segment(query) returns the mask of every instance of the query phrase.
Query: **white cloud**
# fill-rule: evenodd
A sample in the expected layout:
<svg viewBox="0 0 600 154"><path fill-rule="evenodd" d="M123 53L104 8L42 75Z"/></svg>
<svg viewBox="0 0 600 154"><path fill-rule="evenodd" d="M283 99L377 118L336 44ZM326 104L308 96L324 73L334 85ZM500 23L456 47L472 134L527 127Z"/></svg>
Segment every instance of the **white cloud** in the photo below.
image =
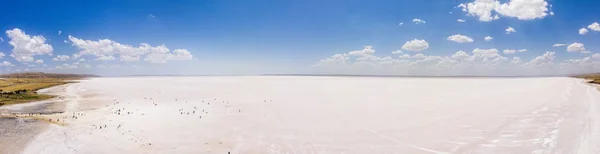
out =
<svg viewBox="0 0 600 154"><path fill-rule="evenodd" d="M82 62L87 61L83 58L82 58L77 61Z"/></svg>
<svg viewBox="0 0 600 154"><path fill-rule="evenodd" d="M415 55L411 58L423 59L428 57L423 54L419 54L421 53Z"/></svg>
<svg viewBox="0 0 600 154"><path fill-rule="evenodd" d="M493 40L493 37L489 36L487 36L483 39L486 41L490 41Z"/></svg>
<svg viewBox="0 0 600 154"><path fill-rule="evenodd" d="M462 19L457 19L457 22L461 22L462 23L466 22L466 20Z"/></svg>
<svg viewBox="0 0 600 154"><path fill-rule="evenodd" d="M421 40L415 39L411 41L407 41L401 48L402 50L413 51L419 52L425 50L429 48L429 44L424 40Z"/></svg>
<svg viewBox="0 0 600 154"><path fill-rule="evenodd" d="M393 51L392 54L394 54L398 55L403 53L402 50L395 50L397 51Z"/></svg>
<svg viewBox="0 0 600 154"><path fill-rule="evenodd" d="M36 60L35 59L34 63L41 64L45 63L44 62L44 60L40 59Z"/></svg>
<svg viewBox="0 0 600 154"><path fill-rule="evenodd" d="M376 52L372 48L372 46L364 46L364 49L362 50L358 50L349 52L348 55L355 56L363 56L370 55Z"/></svg>
<svg viewBox="0 0 600 154"><path fill-rule="evenodd" d="M136 61L140 61L140 56L135 56L121 55L119 59L120 59L120 61L132 62Z"/></svg>
<svg viewBox="0 0 600 154"><path fill-rule="evenodd" d="M520 57L513 57L513 58L510 63L511 64L517 65L522 63L522 61Z"/></svg>
<svg viewBox="0 0 600 154"><path fill-rule="evenodd" d="M578 31L580 35L584 35L588 33L588 30L586 28L582 28L578 30Z"/></svg>
<svg viewBox="0 0 600 154"><path fill-rule="evenodd" d="M526 52L527 50L526 49L516 50L507 49L502 52L505 54L514 54L520 52L518 53L522 52Z"/></svg>
<svg viewBox="0 0 600 154"><path fill-rule="evenodd" d="M548 52L547 50L547 52L540 56L536 57L526 64L526 66L530 67L535 66L541 66L545 65L552 64L552 63L555 58L555 52Z"/></svg>
<svg viewBox="0 0 600 154"><path fill-rule="evenodd" d="M0 52L0 58L2 58L6 55L4 53Z"/></svg>
<svg viewBox="0 0 600 154"><path fill-rule="evenodd" d="M467 36L462 35L458 34L450 36L447 39L447 40L459 43L470 43L474 41L473 39Z"/></svg>
<svg viewBox="0 0 600 154"><path fill-rule="evenodd" d="M92 55L96 57L96 60L115 60L117 56L122 61L139 61L143 57L145 57L144 60L153 63L167 63L167 61L180 60L189 60L193 59L193 55L185 49L176 49L172 51L164 45L154 47L149 45L150 44L143 43L136 47L129 45L125 45L111 40L105 39L100 40L96 41L80 39L69 35L69 39L73 44L73 45L80 49L77 57L85 55Z"/></svg>
<svg viewBox="0 0 600 154"><path fill-rule="evenodd" d="M188 51L184 49L174 49L172 53L166 52L164 52L160 50L158 50L154 52L149 53L144 60L153 63L166 63L167 61L174 60L189 60L193 59L193 55Z"/></svg>
<svg viewBox="0 0 600 154"><path fill-rule="evenodd" d="M507 49L502 52L505 54L514 54L518 51L514 50L511 50Z"/></svg>
<svg viewBox="0 0 600 154"><path fill-rule="evenodd" d="M410 58L412 57L408 54L404 54L400 56L398 57L402 59Z"/></svg>
<svg viewBox="0 0 600 154"><path fill-rule="evenodd" d="M88 64L78 62L74 62L71 64L65 63L61 65L58 65L54 68L61 69L69 69L86 68L90 68L92 67Z"/></svg>
<svg viewBox="0 0 600 154"><path fill-rule="evenodd" d="M63 32L59 30L58 33L58 35L61 35L62 33Z"/></svg>
<svg viewBox="0 0 600 154"><path fill-rule="evenodd" d="M493 58L500 57L499 53L498 55L498 50L494 48L490 49L481 49L477 48L472 51L472 52L476 59L477 58Z"/></svg>
<svg viewBox="0 0 600 154"><path fill-rule="evenodd" d="M71 69L78 68L78 67L77 65L73 65L65 63L63 65L59 65L55 66L55 68L60 69Z"/></svg>
<svg viewBox="0 0 600 154"><path fill-rule="evenodd" d="M426 22L424 20L420 19L413 19L412 22L414 22L416 24L425 24Z"/></svg>
<svg viewBox="0 0 600 154"><path fill-rule="evenodd" d="M111 61L117 59L113 56L112 55L108 56L101 56L95 59L95 60L106 61Z"/></svg>
<svg viewBox="0 0 600 154"><path fill-rule="evenodd" d="M506 34L510 34L516 32L516 31L513 27L509 26L507 27L509 28L505 29Z"/></svg>
<svg viewBox="0 0 600 154"><path fill-rule="evenodd" d="M451 56L451 58L459 60L466 60L470 58L470 55L467 53L461 50L459 51L458 51L454 54Z"/></svg>
<svg viewBox="0 0 600 154"><path fill-rule="evenodd" d="M4 60L1 64L0 62L0 66L8 67L15 66L15 65L9 62L5 61Z"/></svg>
<svg viewBox="0 0 600 154"><path fill-rule="evenodd" d="M548 15L549 8L548 7L548 3L544 0L511 0L509 1L511 2L502 4L495 9L498 13L504 16L511 17L515 17L519 19L520 20L526 20L541 19Z"/></svg>
<svg viewBox="0 0 600 154"><path fill-rule="evenodd" d="M460 4L458 7L462 8L463 11L472 16L479 17L478 20L482 21L486 21L486 22L498 19L499 17L492 12L499 5L500 5L498 1L494 0L476 0L473 2L464 4L464 3Z"/></svg>
<svg viewBox="0 0 600 154"><path fill-rule="evenodd" d="M7 35L10 39L9 44L13 46L11 57L15 58L16 61L23 62L31 62L35 60L33 56L40 55L51 55L53 50L51 45L45 43L46 39L41 35L32 37L21 30L17 28L5 31Z"/></svg>
<svg viewBox="0 0 600 154"><path fill-rule="evenodd" d="M151 18L155 18L156 16L152 14L149 14L148 17Z"/></svg>
<svg viewBox="0 0 600 154"><path fill-rule="evenodd" d="M520 20L526 20L541 19L548 15L549 7L548 3L544 0L511 0L506 3L502 3L498 0L474 0L473 2L467 3L463 3L457 6L469 15L477 17L481 21L487 22L499 19L499 15L507 17L514 17ZM550 14L554 14L552 11Z"/></svg>
<svg viewBox="0 0 600 154"><path fill-rule="evenodd" d="M584 44L580 43L576 43L578 42L571 44L567 47L567 51L570 52L580 52L585 53L587 52L584 46Z"/></svg>
<svg viewBox="0 0 600 154"><path fill-rule="evenodd" d="M404 54L395 58L389 57L379 57L375 54L358 54L358 56L350 56L348 53L338 54L328 58L320 60L313 68L317 73L334 74L355 74L378 75L382 74L389 75L480 75L488 76L493 75L559 75L572 74L591 73L596 72L600 65L600 53L592 54L580 59L571 59L561 62L555 61L557 58L555 52L546 52L531 59L524 59L516 56L510 58L500 55L498 49L474 49L470 54L464 51L458 51L450 56L417 54L413 56ZM525 52L526 50L515 50L515 52ZM359 59L366 55L371 58Z"/></svg>
<svg viewBox="0 0 600 154"><path fill-rule="evenodd" d="M600 24L597 22L595 22L591 24L587 27L591 30L596 31L600 31Z"/></svg>
<svg viewBox="0 0 600 154"><path fill-rule="evenodd" d="M401 26L405 23L401 22L397 25Z"/></svg>
<svg viewBox="0 0 600 154"><path fill-rule="evenodd" d="M71 58L67 55L57 55L56 57L51 60L54 61L66 61L70 59Z"/></svg>
<svg viewBox="0 0 600 154"><path fill-rule="evenodd" d="M343 64L347 63L350 58L347 54L336 54L328 58L320 60L321 61L317 62L316 66L330 65L334 65Z"/></svg>
<svg viewBox="0 0 600 154"><path fill-rule="evenodd" d="M567 45L565 44L557 44L559 43L555 44L554 43L553 47L562 47Z"/></svg>
<svg viewBox="0 0 600 154"><path fill-rule="evenodd" d="M4 42L4 40L1 36L0 38L0 42Z"/></svg>

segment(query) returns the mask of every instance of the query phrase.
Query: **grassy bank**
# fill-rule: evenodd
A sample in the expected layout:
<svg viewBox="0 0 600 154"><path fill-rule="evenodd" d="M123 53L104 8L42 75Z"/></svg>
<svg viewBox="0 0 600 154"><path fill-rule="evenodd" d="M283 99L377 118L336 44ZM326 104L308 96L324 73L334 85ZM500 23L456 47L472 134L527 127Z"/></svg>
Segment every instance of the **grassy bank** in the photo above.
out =
<svg viewBox="0 0 600 154"><path fill-rule="evenodd" d="M599 84L600 84L600 73L598 74L590 74L584 75L574 76L578 78L583 78L591 81L588 83Z"/></svg>
<svg viewBox="0 0 600 154"><path fill-rule="evenodd" d="M21 79L13 78L4 78L0 80L0 91L1 89L0 98L0 105L6 105L22 103L44 100L49 99L54 97L54 96L42 94L38 94L36 91L40 89L48 88L54 86L70 83L62 79L50 78L19 78Z"/></svg>
<svg viewBox="0 0 600 154"><path fill-rule="evenodd" d="M0 75L0 106L14 104L31 102L44 100L56 97L51 95L39 94L36 92L37 90L51 87L64 84L71 83L71 80L76 80L88 77L88 75L60 74L52 74L37 72L39 73L28 73L10 74Z"/></svg>

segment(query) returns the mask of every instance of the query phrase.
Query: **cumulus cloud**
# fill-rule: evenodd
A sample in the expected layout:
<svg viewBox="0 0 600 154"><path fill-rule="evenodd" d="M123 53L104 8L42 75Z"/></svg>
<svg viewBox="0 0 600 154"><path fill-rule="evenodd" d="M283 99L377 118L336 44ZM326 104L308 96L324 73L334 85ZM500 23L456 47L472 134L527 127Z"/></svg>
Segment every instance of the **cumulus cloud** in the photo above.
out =
<svg viewBox="0 0 600 154"><path fill-rule="evenodd" d="M493 48L489 49L475 49L471 52L459 51L453 54L447 56L418 54L411 56L407 54L394 58L377 56L375 52L361 52L364 50L375 50L371 47L353 53L366 53L349 55L352 51L345 53L336 54L328 58L319 60L313 67L316 73L335 74L365 74L376 75L380 74L389 75L487 75L560 75L586 72L589 73L594 72L600 65L600 54L595 54L579 59L572 59L561 61L557 61L556 52L546 52L529 60L524 59L520 57L505 57L499 54L499 50ZM526 50L519 50L525 52ZM365 56L371 58L364 58Z"/></svg>
<svg viewBox="0 0 600 154"><path fill-rule="evenodd" d="M0 58L2 58L6 55L4 53L0 52Z"/></svg>
<svg viewBox="0 0 600 154"><path fill-rule="evenodd" d="M328 58L320 60L321 61L317 62L316 66L328 65L343 64L347 63L347 61L351 58L346 54L336 54Z"/></svg>
<svg viewBox="0 0 600 154"><path fill-rule="evenodd" d="M600 24L597 22L595 22L591 24L587 27L591 30L596 31L600 31Z"/></svg>
<svg viewBox="0 0 600 154"><path fill-rule="evenodd" d="M39 55L51 55L53 50L52 46L46 43L46 39L40 35L36 36L32 36L28 35L23 31L17 28L11 30L7 30L6 33L9 39L10 39L9 44L13 46L11 57L15 58L16 61L21 62L34 62L34 56Z"/></svg>
<svg viewBox="0 0 600 154"><path fill-rule="evenodd" d="M152 46L146 43L142 43L137 47L129 45L123 44L107 39L103 39L95 41L91 40L86 40L80 39L69 35L69 40L73 43L71 44L81 50L79 52L75 58L79 58L79 56L89 55L97 57L96 60L116 60L116 57L119 57L119 60L128 62L133 61L138 61L144 57L144 60L153 63L167 63L168 61L179 60L189 60L193 59L193 55L185 49L176 49L172 51L164 45L156 46Z"/></svg>
<svg viewBox="0 0 600 154"><path fill-rule="evenodd" d="M57 55L56 57L51 60L54 61L66 61L70 59L71 58L67 55Z"/></svg>
<svg viewBox="0 0 600 154"><path fill-rule="evenodd" d="M397 51L393 51L392 54L398 55L403 53L402 50L395 50Z"/></svg>
<svg viewBox="0 0 600 154"><path fill-rule="evenodd" d="M462 23L466 22L466 20L462 19L457 19L457 22L461 22Z"/></svg>
<svg viewBox="0 0 600 154"><path fill-rule="evenodd" d="M140 56L135 56L121 55L119 59L121 60L119 61L131 62L136 61L140 61Z"/></svg>
<svg viewBox="0 0 600 154"><path fill-rule="evenodd" d="M58 35L61 35L62 33L63 32L59 30L58 33Z"/></svg>
<svg viewBox="0 0 600 154"><path fill-rule="evenodd" d="M61 65L58 65L54 68L61 69L71 69L86 68L90 68L92 67L88 64L78 62L74 62L71 64L65 63Z"/></svg>
<svg viewBox="0 0 600 154"><path fill-rule="evenodd" d="M549 12L549 4L544 0L511 0L506 3L502 3L498 0L474 0L473 2L467 3L462 3L457 6L471 16L478 17L478 20L482 21L487 22L499 19L500 15L507 17L512 17L516 18L520 20L526 20L541 19L545 17L550 14L554 14L553 12Z"/></svg>
<svg viewBox="0 0 600 154"><path fill-rule="evenodd" d="M401 26L405 23L401 22L397 25Z"/></svg>
<svg viewBox="0 0 600 154"><path fill-rule="evenodd" d="M458 34L450 36L447 39L447 40L459 43L470 43L474 41L473 39L467 36L462 35Z"/></svg>
<svg viewBox="0 0 600 154"><path fill-rule="evenodd" d="M425 50L429 48L429 44L424 40L413 39L415 40L407 41L401 48L402 50L413 51L419 52Z"/></svg>
<svg viewBox="0 0 600 154"><path fill-rule="evenodd" d="M588 33L588 30L586 28L582 28L578 30L578 31L580 35L584 35Z"/></svg>
<svg viewBox="0 0 600 154"><path fill-rule="evenodd" d="M412 58L423 59L428 57L423 54L415 54Z"/></svg>
<svg viewBox="0 0 600 154"><path fill-rule="evenodd" d="M526 49L516 50L507 49L502 52L505 54L513 54L522 52L526 52L527 50Z"/></svg>
<svg viewBox="0 0 600 154"><path fill-rule="evenodd" d="M461 50L459 51L458 51L454 54L451 56L451 58L459 60L466 60L470 58L470 55L468 53Z"/></svg>
<svg viewBox="0 0 600 154"><path fill-rule="evenodd" d="M365 56L370 55L376 52L372 48L372 46L365 46L363 50L358 50L349 52L348 55L355 56Z"/></svg>
<svg viewBox="0 0 600 154"><path fill-rule="evenodd" d="M402 59L410 58L412 57L408 54L404 54L400 56L397 56Z"/></svg>
<svg viewBox="0 0 600 154"><path fill-rule="evenodd" d="M521 64L522 62L521 58L519 57L513 57L510 63L510 64L517 65Z"/></svg>
<svg viewBox="0 0 600 154"><path fill-rule="evenodd" d="M74 69L79 67L76 65L75 65L64 63L63 65L59 65L55 66L55 68L60 69Z"/></svg>
<svg viewBox="0 0 600 154"><path fill-rule="evenodd" d="M584 46L584 44L580 43L576 43L578 42L571 44L568 46L567 47L567 51L570 52L576 52L587 53L588 51L587 52Z"/></svg>
<svg viewBox="0 0 600 154"><path fill-rule="evenodd" d="M548 51L543 54L544 55L538 56L536 57L526 64L525 65L529 67L536 66L540 66L552 64L555 58L555 52L550 52Z"/></svg>
<svg viewBox="0 0 600 154"><path fill-rule="evenodd" d="M555 44L554 43L553 47L562 47L567 45L565 44L557 44L559 43Z"/></svg>
<svg viewBox="0 0 600 154"><path fill-rule="evenodd" d="M425 24L426 22L424 20L420 19L416 19L418 18L412 20L412 22L414 22L416 24Z"/></svg>
<svg viewBox="0 0 600 154"><path fill-rule="evenodd" d="M111 55L109 56L103 56L105 55L98 57L94 60L105 61L111 61L117 59L115 57Z"/></svg>
<svg viewBox="0 0 600 154"><path fill-rule="evenodd" d="M486 41L490 41L493 40L493 37L489 36L487 36L483 39Z"/></svg>
<svg viewBox="0 0 600 154"><path fill-rule="evenodd" d="M510 34L516 32L516 31L513 27L509 26L507 27L509 28L505 29L506 34Z"/></svg>
<svg viewBox="0 0 600 154"><path fill-rule="evenodd" d="M35 59L34 63L41 64L45 63L44 62L44 60L40 59L36 60Z"/></svg>
<svg viewBox="0 0 600 154"><path fill-rule="evenodd" d="M1 64L0 62L0 66L8 67L15 66L15 65L9 62L5 61L4 60Z"/></svg>

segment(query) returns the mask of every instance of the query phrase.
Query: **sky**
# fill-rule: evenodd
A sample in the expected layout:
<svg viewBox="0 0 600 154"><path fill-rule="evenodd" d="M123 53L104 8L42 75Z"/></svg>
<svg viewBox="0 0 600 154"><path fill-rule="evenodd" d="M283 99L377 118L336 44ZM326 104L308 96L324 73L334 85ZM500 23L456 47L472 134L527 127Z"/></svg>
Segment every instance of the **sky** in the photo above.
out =
<svg viewBox="0 0 600 154"><path fill-rule="evenodd" d="M567 1L549 0L414 0L308 0L298 1L276 0L174 0L124 1L120 0L86 1L54 1L32 0L24 1L10 0L0 3L0 32L0 73L39 71L61 73L87 73L108 76L131 75L247 75L270 74L338 74L361 75L415 75L438 76L469 75L503 76L558 75L600 72L600 26L600 15L595 9L600 5L600 1L590 0Z"/></svg>

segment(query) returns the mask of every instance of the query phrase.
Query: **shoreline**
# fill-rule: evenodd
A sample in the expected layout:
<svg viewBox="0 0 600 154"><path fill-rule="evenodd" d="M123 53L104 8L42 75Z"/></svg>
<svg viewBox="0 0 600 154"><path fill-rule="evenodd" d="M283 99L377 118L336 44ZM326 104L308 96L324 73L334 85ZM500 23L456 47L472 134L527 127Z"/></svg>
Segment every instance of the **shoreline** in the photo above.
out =
<svg viewBox="0 0 600 154"><path fill-rule="evenodd" d="M24 103L5 105L0 107L0 133L0 153L13 154L21 153L38 135L46 131L49 126L57 124L64 125L60 123L53 123L44 118L47 115L64 112L65 108L65 102L62 100L67 87L74 83L67 83L38 90L40 94L52 95L53 97L49 99ZM29 115L30 113L35 115Z"/></svg>

